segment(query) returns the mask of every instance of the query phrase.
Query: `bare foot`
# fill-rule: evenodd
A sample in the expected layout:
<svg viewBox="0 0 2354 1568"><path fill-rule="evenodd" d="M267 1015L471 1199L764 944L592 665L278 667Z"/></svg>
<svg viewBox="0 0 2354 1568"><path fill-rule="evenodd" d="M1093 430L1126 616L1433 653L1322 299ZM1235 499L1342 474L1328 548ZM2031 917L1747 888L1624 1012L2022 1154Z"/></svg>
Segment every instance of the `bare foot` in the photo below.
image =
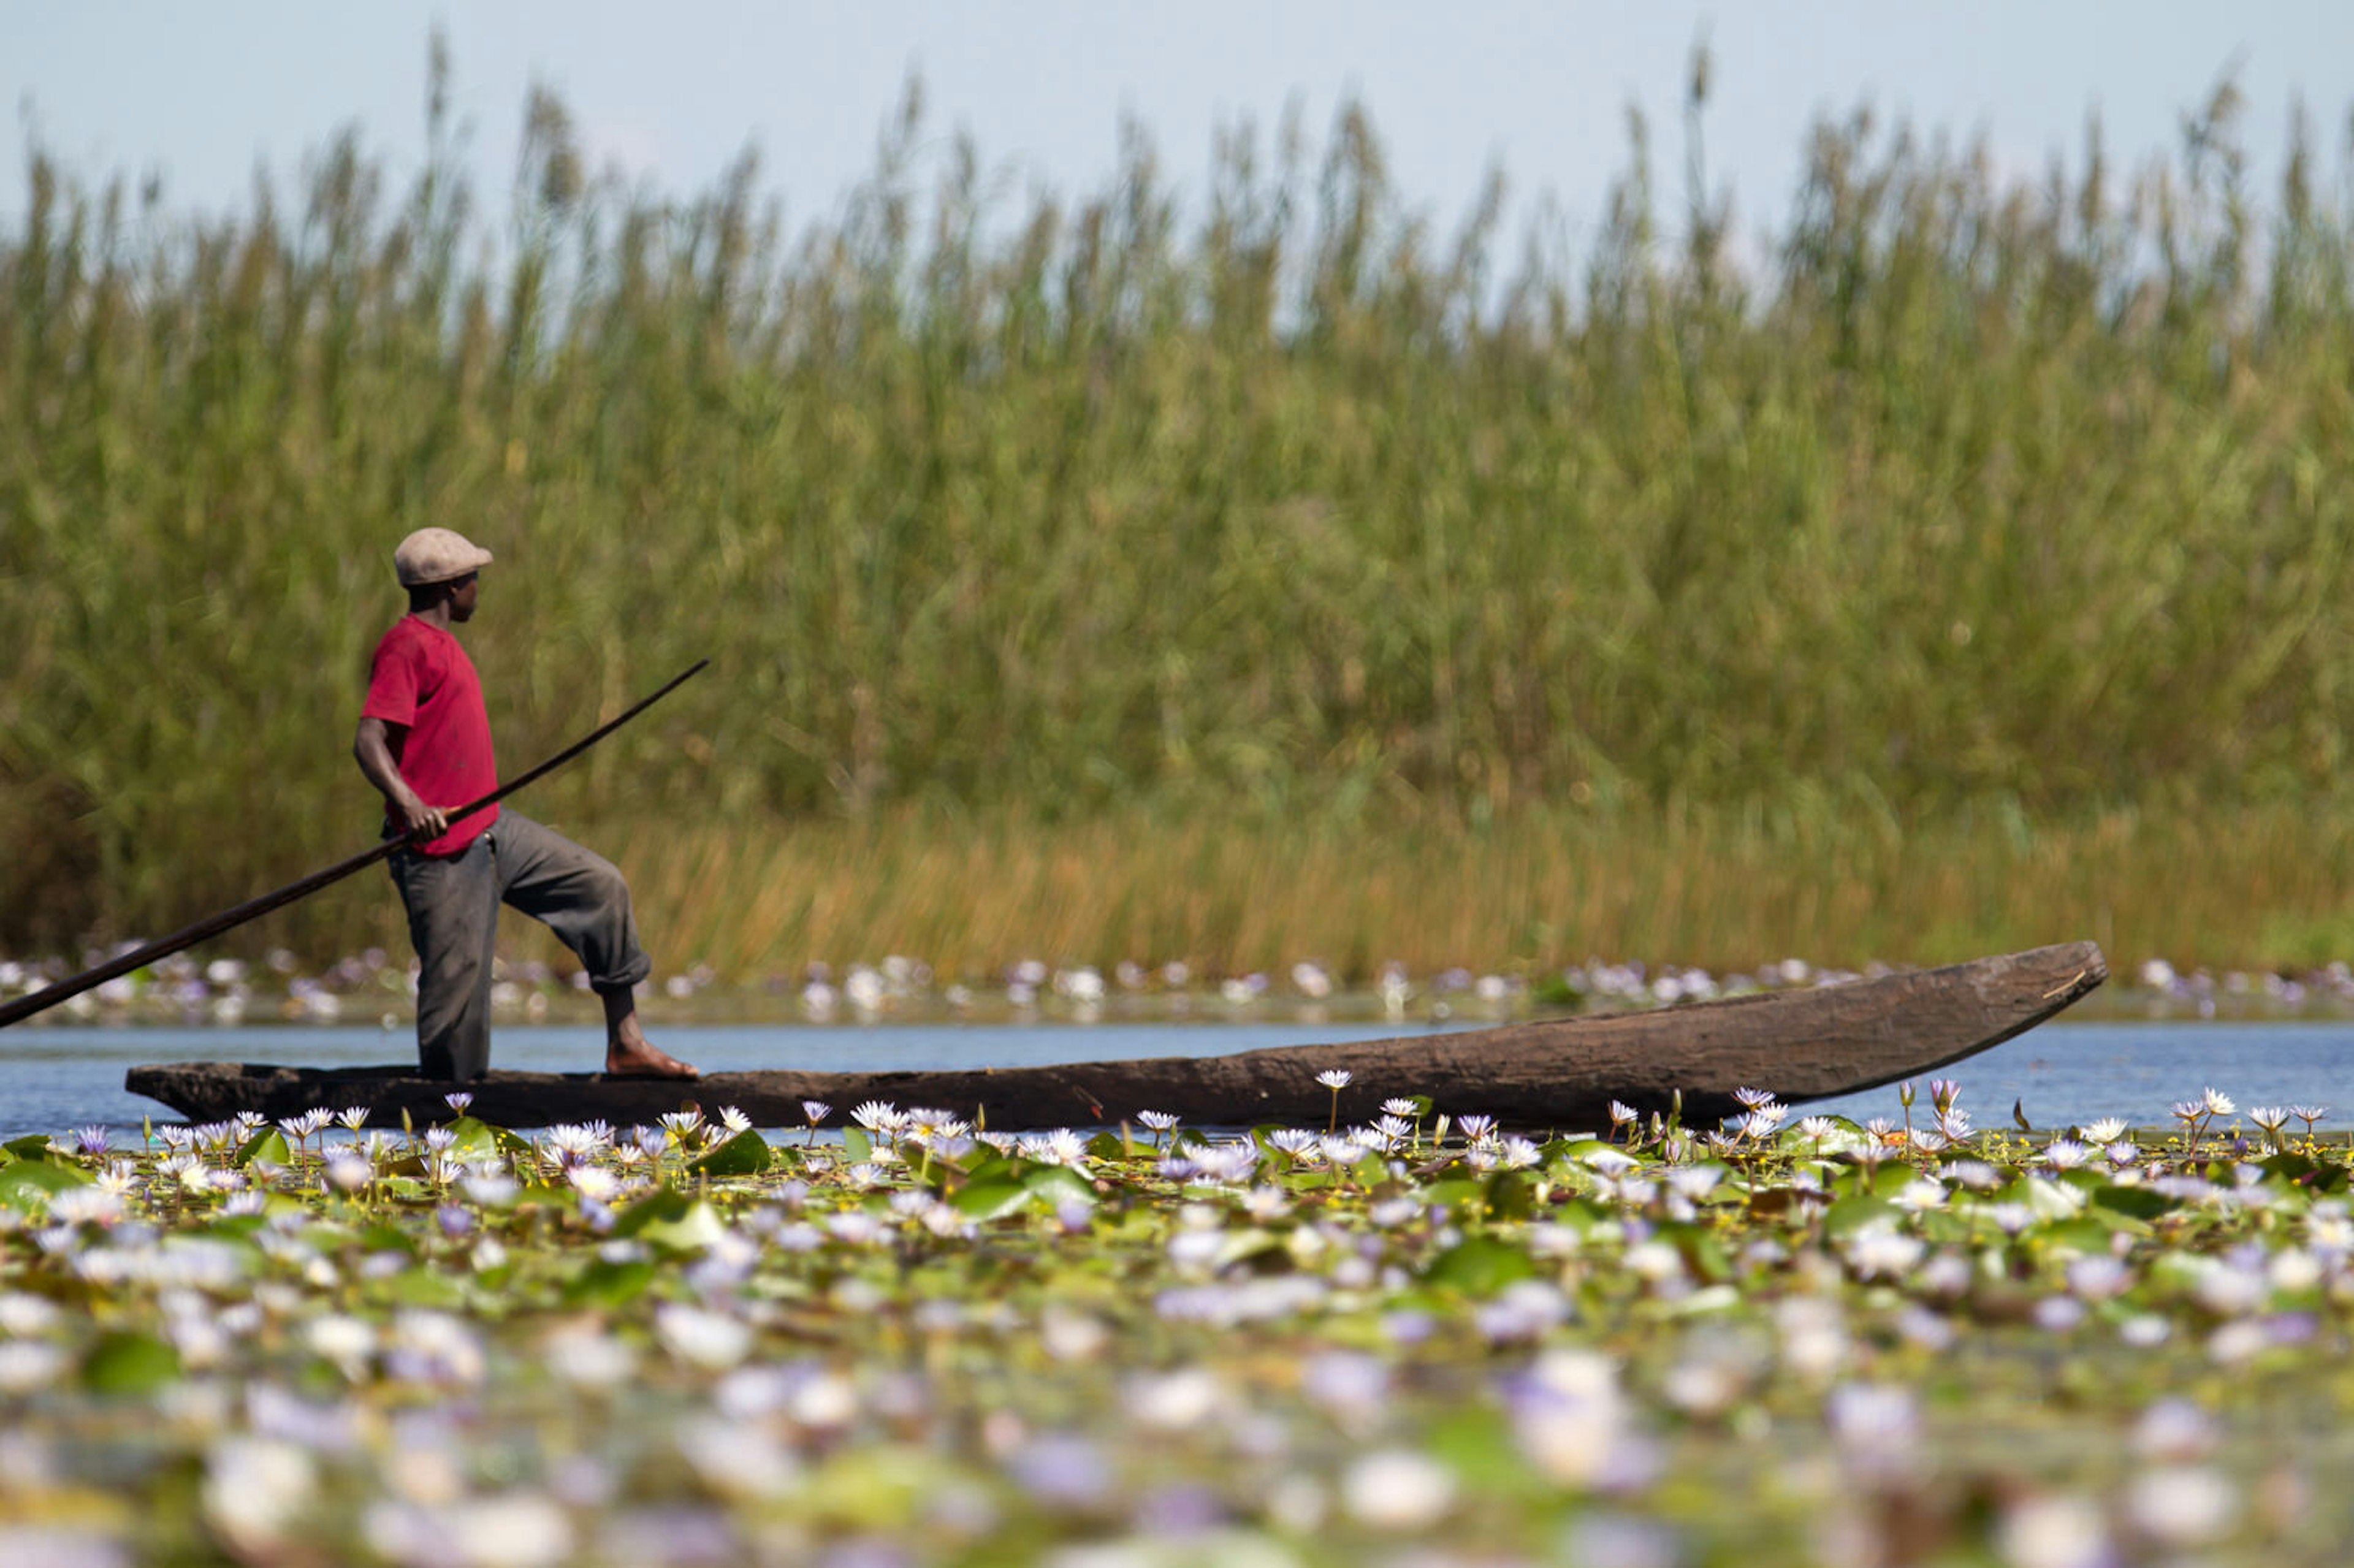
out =
<svg viewBox="0 0 2354 1568"><path fill-rule="evenodd" d="M695 1079L700 1075L696 1068L672 1056L647 1042L640 1035L634 1044L609 1043L604 1071L607 1076Z"/></svg>
<svg viewBox="0 0 2354 1568"><path fill-rule="evenodd" d="M608 1047L604 1070L607 1076L695 1079L700 1076L698 1069L668 1054L648 1042L639 1023L629 991L603 992L608 1022Z"/></svg>

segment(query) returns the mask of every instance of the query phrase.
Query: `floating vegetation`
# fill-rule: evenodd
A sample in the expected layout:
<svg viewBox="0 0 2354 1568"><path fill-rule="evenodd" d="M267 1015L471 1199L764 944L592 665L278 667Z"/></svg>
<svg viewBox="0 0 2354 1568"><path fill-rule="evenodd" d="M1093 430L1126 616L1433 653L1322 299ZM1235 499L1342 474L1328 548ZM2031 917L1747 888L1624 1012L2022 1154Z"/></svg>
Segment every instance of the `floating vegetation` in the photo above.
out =
<svg viewBox="0 0 2354 1568"><path fill-rule="evenodd" d="M102 1127L7 1144L0 1187L0 1559L30 1563L1589 1563L1621 1568L1743 1563L2094 1564L2318 1561L2346 1537L2347 1310L2354 1304L2349 1147L2315 1132L2328 1107L2241 1107L2210 1087L2154 1129L2095 1121L2052 1137L1978 1129L1951 1081L1897 1091L1887 1120L1798 1118L1761 1093L1718 1129L1635 1116L1542 1139L1510 1137L1417 1097L1371 1103L1334 1074L1332 1125L1202 1134L1145 1107L1116 1129L1006 1136L916 1107L809 1105L806 1128L769 1131L688 1107L652 1127L558 1126L527 1138L471 1118L461 1092L439 1126L377 1129L361 1113L156 1128L135 1148Z"/></svg>

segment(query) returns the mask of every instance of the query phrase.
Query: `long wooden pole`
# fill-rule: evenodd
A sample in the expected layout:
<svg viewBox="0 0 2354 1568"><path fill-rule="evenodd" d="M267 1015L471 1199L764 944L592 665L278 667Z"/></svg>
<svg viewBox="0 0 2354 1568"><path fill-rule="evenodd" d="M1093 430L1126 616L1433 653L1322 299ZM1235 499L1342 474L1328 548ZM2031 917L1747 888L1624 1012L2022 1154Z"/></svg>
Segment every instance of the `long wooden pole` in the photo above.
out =
<svg viewBox="0 0 2354 1568"><path fill-rule="evenodd" d="M408 843L408 838L390 838L295 882L247 901L35 992L0 1005L0 1028L5 1028L91 989L310 895L384 859ZM707 665L706 659L698 661L638 703L578 741L480 799L446 813L446 820L452 822L484 809L567 762L639 715Z"/></svg>

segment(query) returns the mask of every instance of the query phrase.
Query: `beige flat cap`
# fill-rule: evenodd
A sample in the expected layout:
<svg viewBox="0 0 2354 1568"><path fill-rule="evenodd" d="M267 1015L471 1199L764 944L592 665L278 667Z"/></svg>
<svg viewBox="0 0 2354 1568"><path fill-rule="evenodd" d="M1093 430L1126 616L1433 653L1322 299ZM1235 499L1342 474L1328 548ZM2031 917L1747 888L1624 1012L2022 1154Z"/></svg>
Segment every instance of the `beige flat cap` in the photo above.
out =
<svg viewBox="0 0 2354 1568"><path fill-rule="evenodd" d="M435 526L420 529L408 535L395 549L394 559L399 584L409 588L451 580L475 571L493 559L492 552L477 546L451 529Z"/></svg>

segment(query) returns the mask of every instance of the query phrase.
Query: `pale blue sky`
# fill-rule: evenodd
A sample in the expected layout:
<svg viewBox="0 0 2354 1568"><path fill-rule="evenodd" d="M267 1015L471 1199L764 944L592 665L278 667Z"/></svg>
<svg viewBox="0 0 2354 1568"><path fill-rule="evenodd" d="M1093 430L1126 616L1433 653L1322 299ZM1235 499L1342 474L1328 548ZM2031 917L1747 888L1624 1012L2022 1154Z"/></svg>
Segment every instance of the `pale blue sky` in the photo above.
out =
<svg viewBox="0 0 2354 1568"><path fill-rule="evenodd" d="M458 112L473 125L473 162L485 194L506 188L527 83L544 79L567 101L599 163L615 159L675 195L701 189L749 142L794 224L838 213L845 190L872 167L877 132L913 69L926 79L937 133L969 128L990 167L1069 196L1098 187L1114 165L1123 110L1148 127L1172 175L1197 190L1216 124L1247 115L1269 129L1294 98L1319 139L1346 92L1367 102L1407 197L1446 225L1461 216L1491 160L1505 167L1521 214L1534 192L1552 191L1580 234L1591 233L1608 178L1625 166L1624 107L1638 101L1652 116L1666 193L1678 190L1681 97L1691 44L1705 31L1717 59L1707 142L1712 175L1734 185L1744 230L1783 215L1810 117L1863 103L1965 137L1983 130L2006 166L2038 173L2055 149L2075 161L2088 110L2100 108L2114 153L2130 165L2177 143L2179 121L2232 64L2250 103L2247 137L2269 195L2293 93L2312 109L2334 169L2354 98L2354 1L1915 4L1887 0L1535 5L1460 0L1190 0L1179 5L1067 0L872 0L848 5L520 0L473 5L398 0L348 5L250 0L187 4L19 0L0 8L0 85L11 107L0 133L0 216L22 214L27 126L81 177L159 171L174 206L216 212L243 201L258 163L286 177L337 128L352 123L400 175L421 157L427 36L438 17L451 40Z"/></svg>

